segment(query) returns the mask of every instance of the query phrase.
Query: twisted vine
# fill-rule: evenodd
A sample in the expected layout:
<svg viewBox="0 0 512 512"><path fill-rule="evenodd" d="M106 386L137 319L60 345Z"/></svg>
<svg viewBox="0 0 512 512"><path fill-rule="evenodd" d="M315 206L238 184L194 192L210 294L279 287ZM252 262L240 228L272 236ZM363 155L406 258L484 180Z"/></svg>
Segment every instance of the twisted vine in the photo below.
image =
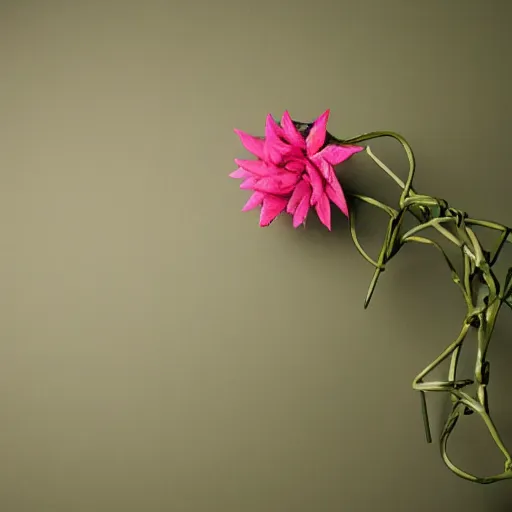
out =
<svg viewBox="0 0 512 512"><path fill-rule="evenodd" d="M512 229L499 223L471 218L466 212L450 207L445 200L418 193L413 188L415 161L413 152L408 142L399 134L385 130L363 134L349 139L340 139L328 134L330 144L356 144L378 138L389 137L400 142L408 157L409 169L407 180L403 181L375 156L367 145L366 152L372 159L401 189L398 210L367 196L355 194L356 199L378 208L387 213L389 220L381 249L376 261L370 257L362 247L356 233L354 212L350 216L350 230L355 246L364 258L376 268L363 307L368 307L379 278L386 265L407 243L418 243L432 246L440 252L449 268L452 280L459 289L467 307L459 335L427 366L414 378L412 386L420 395L427 442L431 444L432 440L425 395L429 392L441 392L450 394L452 405L451 412L447 418L440 437L440 451L444 462L451 471L462 478L476 483L487 484L512 478L512 459L491 417L487 390L490 374L490 364L486 357L498 315L504 304L512 308L512 266L501 284L493 269L506 243L512 243ZM505 459L503 472L492 476L480 477L465 471L454 464L447 453L448 440L462 416L473 414L479 415ZM477 330L477 352L473 379L459 379L457 373L462 346L471 330ZM431 227L459 249L463 265L463 272L459 274L451 260L440 244L427 237L423 231ZM475 226L496 232L499 236L495 246L491 251L485 250L474 231ZM449 357L450 363L446 381L430 381L425 378ZM419 224L403 233L403 223L407 214L412 215ZM466 387L476 383L476 391L473 395L466 391Z"/></svg>

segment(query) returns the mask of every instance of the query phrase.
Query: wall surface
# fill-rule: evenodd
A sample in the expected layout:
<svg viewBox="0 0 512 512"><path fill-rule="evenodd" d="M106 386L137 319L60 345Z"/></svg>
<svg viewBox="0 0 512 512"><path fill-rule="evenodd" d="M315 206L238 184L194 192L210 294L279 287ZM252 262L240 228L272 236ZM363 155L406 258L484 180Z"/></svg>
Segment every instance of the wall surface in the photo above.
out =
<svg viewBox="0 0 512 512"><path fill-rule="evenodd" d="M512 85L510 20L512 3L503 1L318 0L56 1L1 0L0 5L0 214L0 511L5 512L281 512L440 511L500 512L512 509L512 481L482 487L456 479L443 465L436 444L425 444L418 397L411 389L412 378L456 335L464 309L439 256L428 248L404 250L384 274L368 311L361 307L373 270L356 252L340 214L330 234L312 219L306 229L292 230L290 218L281 218L267 229L257 228L257 212L239 213L247 195L226 175L234 169L233 158L246 156L232 128L261 133L266 114L290 110L295 119L309 120L331 107L330 130L342 137L379 129L397 130L408 137L418 156L417 188L479 216L511 224L509 142ZM512 445L509 331L512 313L504 310L492 349L491 403L505 440ZM453 440L454 458L479 474L502 471L502 460L470 417ZM347 183L379 195L387 182L359 155L347 167ZM405 163L398 145L376 143L373 150L405 176ZM383 218L366 215L362 238L376 251L383 232ZM437 437L446 403L435 399L431 402L434 433Z"/></svg>

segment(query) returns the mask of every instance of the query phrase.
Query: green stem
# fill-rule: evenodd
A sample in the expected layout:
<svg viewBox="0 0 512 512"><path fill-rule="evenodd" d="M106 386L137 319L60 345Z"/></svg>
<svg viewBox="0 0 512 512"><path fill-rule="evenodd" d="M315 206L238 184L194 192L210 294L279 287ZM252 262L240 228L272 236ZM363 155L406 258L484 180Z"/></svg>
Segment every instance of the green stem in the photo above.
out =
<svg viewBox="0 0 512 512"><path fill-rule="evenodd" d="M401 203L410 193L414 194L414 190L412 187L415 171L415 159L414 154L410 145L405 138L396 132L388 131L373 131L375 132L370 132L351 138L342 140L334 138L336 142L347 145L356 144L370 140L386 137L390 137L400 142L406 153L409 163L409 169L407 181L405 182L401 197Z"/></svg>
<svg viewBox="0 0 512 512"><path fill-rule="evenodd" d="M405 183L367 147L366 152L377 166L400 187L401 191L398 211L368 196L355 195L354 197L386 212L390 217L384 240L377 260L372 259L362 248L357 237L354 218L350 217L352 237L357 248L375 269L365 302L367 306L375 289L377 281L385 266L407 243L414 242L433 246L441 252L451 272L452 279L462 292L467 308L467 312L458 337L441 352L413 381L413 388L419 392L427 442L432 440L425 396L427 392L448 392L453 402L453 411L447 419L440 441L441 455L448 468L461 478L481 484L487 484L512 478L512 457L503 442L490 416L487 392L489 377L489 364L486 358L494 328L502 303L512 307L512 266L503 283L499 282L492 269L507 242L512 244L512 229L499 223L471 218L464 212L450 207L446 201L431 196L418 194L413 188L415 161L411 147L403 137L394 132L379 131L367 133L348 139L333 139L336 144L355 144L382 137L390 137L401 142L409 162L409 174ZM505 469L503 473L487 477L478 477L459 468L452 462L447 454L447 441L459 420L469 413L477 413L481 417L496 445L505 457ZM458 379L457 374L461 350L471 328L477 329L478 337L474 379ZM462 259L463 273L461 277L450 259L440 245L427 237L417 235L429 228L433 228L452 244L459 248ZM474 225L501 233L493 252L485 251L473 229ZM450 364L446 381L425 381L426 377L450 356ZM419 224L403 233L401 232L406 212L411 214ZM476 396L472 397L462 389L473 383L477 384ZM480 289L485 285L485 297L481 297Z"/></svg>
<svg viewBox="0 0 512 512"><path fill-rule="evenodd" d="M381 169L396 182L400 188L404 189L405 187L405 183L394 173L379 159L374 155L369 146L366 147L366 152Z"/></svg>

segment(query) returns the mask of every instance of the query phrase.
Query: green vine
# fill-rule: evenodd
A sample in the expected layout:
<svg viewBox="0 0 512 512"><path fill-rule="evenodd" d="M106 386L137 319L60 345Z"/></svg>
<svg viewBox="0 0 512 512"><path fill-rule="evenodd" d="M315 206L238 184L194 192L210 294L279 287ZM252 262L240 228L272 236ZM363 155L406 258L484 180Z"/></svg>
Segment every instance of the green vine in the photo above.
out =
<svg viewBox="0 0 512 512"><path fill-rule="evenodd" d="M512 229L502 224L469 217L466 212L450 207L445 200L417 193L413 187L415 168L414 154L408 142L400 135L393 132L379 131L364 134L350 139L337 139L328 133L329 143L348 145L385 137L393 138L401 144L408 157L409 171L405 183L372 153L370 148L366 147L366 153L401 189L398 210L370 197L356 194L354 198L382 210L390 217L381 250L376 261L370 257L363 248L357 237L354 211L350 216L350 231L357 250L375 269L364 304L365 309L369 304L380 276L387 264L407 243L418 243L432 246L440 252L449 268L452 280L461 292L467 308L459 335L427 366L413 380L412 387L420 393L427 443L432 441L425 394L429 392L444 392L451 396L452 408L440 437L440 447L442 458L449 469L461 478L482 484L487 484L512 478L512 458L505 446L492 419L489 408L487 387L489 383L490 365L486 357L498 315L504 304L512 308L512 266L501 284L493 269L506 243L512 243ZM475 413L480 416L497 446L505 458L504 469L502 473L486 477L475 476L457 467L448 456L447 447L449 437L462 417ZM477 352L473 379L460 379L457 375L460 352L470 330L477 330ZM460 275L451 260L440 244L427 237L424 232L431 227L460 250L464 270ZM474 230L475 226L496 232L499 236L493 251L485 251ZM425 378L449 357L450 361L447 380L442 381L430 381ZM419 224L404 232L403 223L407 214L412 215ZM464 389L476 383L476 392L472 395Z"/></svg>

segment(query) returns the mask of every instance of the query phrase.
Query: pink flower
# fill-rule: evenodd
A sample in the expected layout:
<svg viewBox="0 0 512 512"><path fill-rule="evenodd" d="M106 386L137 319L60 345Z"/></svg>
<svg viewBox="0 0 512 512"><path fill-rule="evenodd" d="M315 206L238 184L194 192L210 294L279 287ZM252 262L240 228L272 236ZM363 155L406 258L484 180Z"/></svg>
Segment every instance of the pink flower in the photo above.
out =
<svg viewBox="0 0 512 512"><path fill-rule="evenodd" d="M239 188L254 191L242 210L246 212L261 205L260 220L260 227L267 226L284 211L293 216L293 224L295 228L304 223L311 208L314 208L321 222L330 230L331 226L331 209L330 202L334 203L345 215L349 215L345 197L334 171L334 166L348 159L364 148L357 146L331 144L325 145L327 137L327 122L331 111L327 110L309 126L304 135L298 130L287 111L283 115L279 126L270 114L266 117L265 138L255 137L239 130L235 130L245 148L256 156L257 160L248 160L234 159L239 168L229 175L234 178L239 178L243 180Z"/></svg>

